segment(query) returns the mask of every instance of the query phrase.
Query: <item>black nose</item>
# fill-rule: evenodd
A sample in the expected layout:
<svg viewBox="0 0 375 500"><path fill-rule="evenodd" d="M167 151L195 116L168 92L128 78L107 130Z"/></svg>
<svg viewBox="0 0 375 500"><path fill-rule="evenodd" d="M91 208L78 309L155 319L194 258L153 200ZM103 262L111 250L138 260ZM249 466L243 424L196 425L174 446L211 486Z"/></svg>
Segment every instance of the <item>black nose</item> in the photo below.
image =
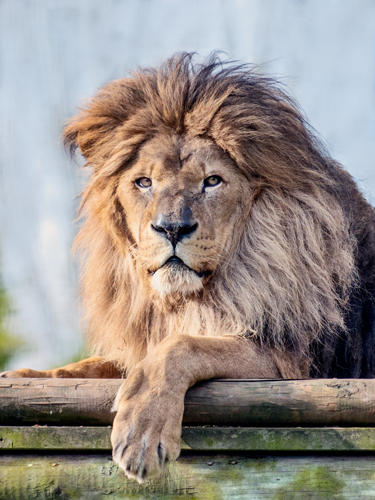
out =
<svg viewBox="0 0 375 500"><path fill-rule="evenodd" d="M172 243L173 247L176 247L177 243L187 236L191 235L198 227L198 223L192 223L189 217L184 217L176 222L171 222L171 220L163 214L159 214L156 219L154 224L152 224L152 228L159 233L161 233Z"/></svg>

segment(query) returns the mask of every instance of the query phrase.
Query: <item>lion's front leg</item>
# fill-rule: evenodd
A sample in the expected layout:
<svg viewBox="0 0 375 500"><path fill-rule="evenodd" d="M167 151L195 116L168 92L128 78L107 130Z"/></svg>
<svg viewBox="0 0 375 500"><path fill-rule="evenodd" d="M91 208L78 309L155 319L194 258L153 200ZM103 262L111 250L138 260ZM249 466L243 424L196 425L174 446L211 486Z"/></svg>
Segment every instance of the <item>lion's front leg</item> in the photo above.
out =
<svg viewBox="0 0 375 500"><path fill-rule="evenodd" d="M116 415L112 431L113 459L125 472L128 477L137 479L140 483L147 478L159 476L166 462L178 458L185 394L188 388L198 381L217 377L236 378L280 378L284 376L274 361L272 354L265 349L260 349L253 343L247 339L235 337L225 337L219 338L178 335L164 340L145 358L134 368L120 389L115 402Z"/></svg>
<svg viewBox="0 0 375 500"><path fill-rule="evenodd" d="M74 363L69 364L63 367L51 370L46 370L42 371L29 369L22 369L0 373L0 377L11 378L121 378L121 372L115 364L100 357L91 357L84 360Z"/></svg>

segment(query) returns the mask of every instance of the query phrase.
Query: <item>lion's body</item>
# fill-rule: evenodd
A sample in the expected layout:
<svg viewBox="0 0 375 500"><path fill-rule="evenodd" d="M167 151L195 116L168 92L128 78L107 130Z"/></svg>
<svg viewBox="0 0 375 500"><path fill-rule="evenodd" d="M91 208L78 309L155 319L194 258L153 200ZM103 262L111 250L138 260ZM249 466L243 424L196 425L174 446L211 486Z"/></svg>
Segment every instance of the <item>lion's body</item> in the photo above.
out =
<svg viewBox="0 0 375 500"><path fill-rule="evenodd" d="M99 358L51 372L47 376L103 376L103 366L108 376L128 376L115 403L118 410L113 431L114 457L130 477L142 479L159 473L167 458L176 458L185 390L198 380L213 377L280 377L299 378L311 376L368 377L375 376L375 212L360 193L349 174L327 154L292 101L275 82L242 67L232 68L213 60L206 65L194 66L189 55L174 57L159 69L139 70L131 78L118 80L105 86L65 129L65 141L72 151L78 146L92 170L91 180L83 194L82 208L85 219L77 239L77 247L85 253L83 288L89 344Z"/></svg>
<svg viewBox="0 0 375 500"><path fill-rule="evenodd" d="M372 357L373 322L364 320L361 314L371 316L372 301L367 296L374 288L375 225L373 209L365 201L349 175L327 155L292 102L274 82L242 69L222 68L216 64L192 70L189 58L176 59L160 70L139 71L132 79L118 80L106 86L66 130L66 141L71 147L78 145L95 173L84 195L86 220L78 241L88 255L83 285L87 313L89 341L98 353L118 362L128 369L139 361L154 344L173 332L208 335L235 335L256 332L255 341L309 356L313 375L373 376ZM142 254L142 238L153 239L151 254L163 239L154 232L139 234L139 224L145 210L150 221L159 207L140 203L124 186L131 176L148 175L156 161L160 177L167 176L171 183L163 185L163 196L177 197L181 190L191 193L182 203L194 205L194 214L203 232L211 227L206 253L194 246L196 266L206 266L216 260L211 278L195 293L157 295L142 270L148 257ZM206 198L202 196L195 202L196 188L183 186L183 175L190 173L202 182L198 164L202 155L214 155L226 165L231 191L238 178L243 188L230 203L225 196L198 213ZM203 235L199 231L180 243L181 250ZM161 265L169 256L170 248L166 244L158 256ZM218 209L223 206L232 217L231 221L218 217ZM193 156L181 166L179 157Z"/></svg>

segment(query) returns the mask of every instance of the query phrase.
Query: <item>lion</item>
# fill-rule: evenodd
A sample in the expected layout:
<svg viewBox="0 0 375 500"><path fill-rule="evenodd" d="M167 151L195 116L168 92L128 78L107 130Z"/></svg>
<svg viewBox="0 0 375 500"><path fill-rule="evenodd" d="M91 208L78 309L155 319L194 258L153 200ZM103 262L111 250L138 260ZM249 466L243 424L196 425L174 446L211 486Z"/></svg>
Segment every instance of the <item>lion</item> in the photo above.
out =
<svg viewBox="0 0 375 500"><path fill-rule="evenodd" d="M178 458L185 393L195 382L216 377L245 378L374 377L375 211L363 197L350 175L330 156L283 85L248 66L221 61L215 55L202 64L196 64L191 53L174 56L158 68L142 69L104 86L67 125L63 138L72 155L78 147L93 173L82 195L81 213L84 219L75 246L85 257L82 282L88 340L93 356L83 361L49 371L22 370L7 372L3 376L125 378L115 401L115 415L112 434L113 458L129 477L140 481L159 476L167 462Z"/></svg>

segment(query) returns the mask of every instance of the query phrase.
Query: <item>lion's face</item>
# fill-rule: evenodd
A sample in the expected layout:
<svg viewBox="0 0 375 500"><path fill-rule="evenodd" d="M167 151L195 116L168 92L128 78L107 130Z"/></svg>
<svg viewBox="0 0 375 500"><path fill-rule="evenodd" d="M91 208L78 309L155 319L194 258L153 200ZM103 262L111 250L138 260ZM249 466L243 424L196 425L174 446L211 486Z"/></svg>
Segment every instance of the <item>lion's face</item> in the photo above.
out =
<svg viewBox="0 0 375 500"><path fill-rule="evenodd" d="M159 295L197 293L204 285L236 244L243 219L247 216L251 197L249 182L239 171L233 161L211 142L200 138L190 139L179 137L167 137L163 135L150 140L142 147L134 164L121 175L117 193L125 212L127 224L135 242L136 252L143 271L143 277Z"/></svg>

